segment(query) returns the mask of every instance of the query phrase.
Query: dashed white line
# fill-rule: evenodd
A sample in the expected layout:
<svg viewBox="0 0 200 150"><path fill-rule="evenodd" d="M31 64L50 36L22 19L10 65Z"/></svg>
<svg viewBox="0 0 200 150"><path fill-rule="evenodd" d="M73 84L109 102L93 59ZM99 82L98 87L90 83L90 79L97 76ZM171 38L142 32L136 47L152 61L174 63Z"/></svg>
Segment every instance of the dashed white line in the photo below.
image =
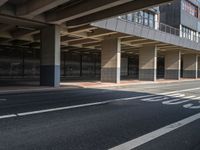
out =
<svg viewBox="0 0 200 150"><path fill-rule="evenodd" d="M109 149L110 150L133 150L135 148L140 146L157 138L166 134L179 128L184 126L197 120L200 119L200 113L199 113L195 115L194 115L179 121L171 124L159 129L152 132L144 135L142 136L127 142L113 148Z"/></svg>

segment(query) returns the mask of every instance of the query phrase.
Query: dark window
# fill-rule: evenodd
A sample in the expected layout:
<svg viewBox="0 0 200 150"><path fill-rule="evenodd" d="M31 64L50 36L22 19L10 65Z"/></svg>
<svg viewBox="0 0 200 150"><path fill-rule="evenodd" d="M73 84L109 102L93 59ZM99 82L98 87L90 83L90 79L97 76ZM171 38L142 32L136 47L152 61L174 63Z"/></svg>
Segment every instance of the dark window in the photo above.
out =
<svg viewBox="0 0 200 150"><path fill-rule="evenodd" d="M190 14L195 17L198 17L198 7L193 4L190 2L186 0L183 0L182 3L182 9L189 13Z"/></svg>

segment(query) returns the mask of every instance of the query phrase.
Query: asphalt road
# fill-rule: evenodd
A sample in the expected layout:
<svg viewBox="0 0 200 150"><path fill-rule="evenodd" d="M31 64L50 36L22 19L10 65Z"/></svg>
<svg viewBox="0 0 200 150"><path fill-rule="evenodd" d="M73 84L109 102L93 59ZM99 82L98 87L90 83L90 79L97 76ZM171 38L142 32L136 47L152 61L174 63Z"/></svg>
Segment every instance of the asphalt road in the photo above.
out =
<svg viewBox="0 0 200 150"><path fill-rule="evenodd" d="M136 85L120 87L99 89L79 89L57 90L46 92L21 93L3 94L0 95L0 150L106 150L110 149L119 150L129 150L126 148L119 148L121 144L125 144L130 141L129 146L134 150L200 150L200 120L199 116L200 110L200 81L192 81L188 82L163 84L154 84Z"/></svg>

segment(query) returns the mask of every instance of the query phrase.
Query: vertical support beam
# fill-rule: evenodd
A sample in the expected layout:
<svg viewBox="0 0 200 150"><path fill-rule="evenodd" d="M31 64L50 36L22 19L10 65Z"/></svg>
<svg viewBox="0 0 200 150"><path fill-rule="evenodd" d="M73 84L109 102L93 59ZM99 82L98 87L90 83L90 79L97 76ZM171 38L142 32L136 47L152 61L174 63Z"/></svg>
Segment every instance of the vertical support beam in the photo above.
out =
<svg viewBox="0 0 200 150"><path fill-rule="evenodd" d="M157 77L157 47L154 45L147 45L143 47L142 47L139 52L139 80L152 81L156 81Z"/></svg>
<svg viewBox="0 0 200 150"><path fill-rule="evenodd" d="M200 57L198 55L198 78L200 78Z"/></svg>
<svg viewBox="0 0 200 150"><path fill-rule="evenodd" d="M165 53L165 79L171 79L180 80L181 72L181 51L179 50L175 50L177 51L169 51Z"/></svg>
<svg viewBox="0 0 200 150"><path fill-rule="evenodd" d="M198 75L198 55L194 54L187 54L183 55L183 78L194 78L196 79Z"/></svg>
<svg viewBox="0 0 200 150"><path fill-rule="evenodd" d="M101 62L101 81L104 82L120 83L120 77L121 59L121 50L120 39L116 38L117 39L107 39L102 42Z"/></svg>
<svg viewBox="0 0 200 150"><path fill-rule="evenodd" d="M40 80L40 84L43 86L51 86L56 87L60 86L60 27L56 25L52 25L50 26L45 28L41 30L41 63Z"/></svg>

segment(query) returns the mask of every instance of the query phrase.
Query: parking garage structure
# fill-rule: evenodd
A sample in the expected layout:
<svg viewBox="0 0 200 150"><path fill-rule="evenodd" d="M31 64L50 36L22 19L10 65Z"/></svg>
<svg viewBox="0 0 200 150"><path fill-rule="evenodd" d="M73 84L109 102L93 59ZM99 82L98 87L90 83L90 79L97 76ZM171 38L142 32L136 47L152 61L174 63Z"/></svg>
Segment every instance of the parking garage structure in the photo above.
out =
<svg viewBox="0 0 200 150"><path fill-rule="evenodd" d="M195 79L199 77L199 42L181 37L180 36L180 30L168 25L159 22L159 8L153 6L170 1L164 0L159 2L149 1L142 5L141 1L112 1L108 2L106 1L96 4L91 3L91 8L83 8L90 3L81 1L77 3L73 1L59 1L35 3L32 1L13 1L11 0L1 4L2 12L0 16L1 24L1 44L0 48L1 58L1 79L31 79L40 80L40 85L51 86L60 86L60 79L64 81L81 80L99 80L103 82L121 83L119 82L124 79L135 79L145 81L155 81L160 78L179 80L181 77ZM153 8L140 11L140 10L149 6Z"/></svg>

